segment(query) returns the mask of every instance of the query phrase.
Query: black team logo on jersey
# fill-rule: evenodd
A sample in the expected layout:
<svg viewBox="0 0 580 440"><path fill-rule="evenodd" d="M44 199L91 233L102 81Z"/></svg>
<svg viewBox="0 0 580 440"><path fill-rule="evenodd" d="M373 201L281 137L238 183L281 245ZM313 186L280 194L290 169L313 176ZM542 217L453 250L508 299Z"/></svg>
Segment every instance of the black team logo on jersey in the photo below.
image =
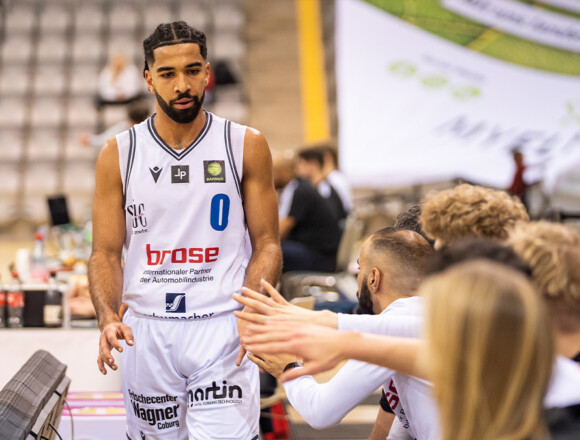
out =
<svg viewBox="0 0 580 440"><path fill-rule="evenodd" d="M157 183L158 180L161 172L162 172L163 168L160 168L156 166L153 169L149 168L155 183Z"/></svg>
<svg viewBox="0 0 580 440"><path fill-rule="evenodd" d="M127 211L132 217L132 225L133 229L140 228L138 227L145 228L147 225L147 220L145 216L145 211L144 204L142 203L140 204L131 204L127 205Z"/></svg>
<svg viewBox="0 0 580 440"><path fill-rule="evenodd" d="M225 161L216 160L214 161L204 161L204 173L205 183L217 182L221 183L225 183Z"/></svg>
<svg viewBox="0 0 580 440"><path fill-rule="evenodd" d="M179 183L189 183L189 165L180 165L178 166L171 166L171 180L172 184Z"/></svg>

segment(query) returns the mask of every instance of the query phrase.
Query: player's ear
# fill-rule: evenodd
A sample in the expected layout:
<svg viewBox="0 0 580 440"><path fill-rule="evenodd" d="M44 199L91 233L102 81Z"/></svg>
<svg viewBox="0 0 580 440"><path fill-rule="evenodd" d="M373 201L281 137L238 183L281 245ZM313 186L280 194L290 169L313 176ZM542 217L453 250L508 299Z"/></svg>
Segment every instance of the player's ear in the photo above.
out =
<svg viewBox="0 0 580 440"><path fill-rule="evenodd" d="M204 86L207 86L209 82L210 78L210 63L208 62L207 61L205 66L206 72L206 77L204 81Z"/></svg>
<svg viewBox="0 0 580 440"><path fill-rule="evenodd" d="M149 89L150 93L154 93L154 87L152 81L152 77L151 73L149 69L145 70L144 71L144 77L146 81L148 89Z"/></svg>
<svg viewBox="0 0 580 440"><path fill-rule="evenodd" d="M372 268L368 275L367 282L369 289L373 294L379 291L381 280L381 274L378 268Z"/></svg>

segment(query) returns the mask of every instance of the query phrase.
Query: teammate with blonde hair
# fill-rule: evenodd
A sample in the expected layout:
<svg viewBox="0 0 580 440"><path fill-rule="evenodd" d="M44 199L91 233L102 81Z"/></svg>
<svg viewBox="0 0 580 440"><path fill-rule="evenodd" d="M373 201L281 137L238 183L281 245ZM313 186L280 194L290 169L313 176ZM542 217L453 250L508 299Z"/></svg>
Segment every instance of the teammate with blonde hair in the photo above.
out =
<svg viewBox="0 0 580 440"><path fill-rule="evenodd" d="M557 349L559 353L566 357L578 359L580 355L580 272L578 268L580 264L580 234L572 228L565 225L543 221L519 225L511 232L507 242L528 264L531 268L533 281L546 303L552 317Z"/></svg>
<svg viewBox="0 0 580 440"><path fill-rule="evenodd" d="M457 265L445 272L426 281L420 292L425 298L426 319L425 324L427 370L434 384L434 393L439 407L443 439L545 439L547 433L542 418L542 402L548 386L554 358L553 342L548 318L533 288L523 275L502 265L481 260Z"/></svg>
<svg viewBox="0 0 580 440"><path fill-rule="evenodd" d="M259 352L289 352L305 358L305 366L287 371L280 380L288 380L303 375L327 370L343 359L351 358L396 369L404 373L432 380L434 384L434 395L440 411L441 435L442 440L477 439L546 439L548 434L543 418L543 401L550 379L554 357L553 341L549 319L533 287L522 274L499 264L483 260L475 260L457 265L425 281L419 292L426 300L425 342L353 332L342 332L319 326L297 326L270 318L265 324L249 326L254 334L243 339L247 350Z"/></svg>
<svg viewBox="0 0 580 440"><path fill-rule="evenodd" d="M462 184L450 189L428 194L423 200L420 221L424 232L436 241L435 245L437 249L443 244L462 238L473 237L505 239L508 235L508 231L519 222L529 222L529 217L524 206L518 198L509 195L504 191L466 184Z"/></svg>

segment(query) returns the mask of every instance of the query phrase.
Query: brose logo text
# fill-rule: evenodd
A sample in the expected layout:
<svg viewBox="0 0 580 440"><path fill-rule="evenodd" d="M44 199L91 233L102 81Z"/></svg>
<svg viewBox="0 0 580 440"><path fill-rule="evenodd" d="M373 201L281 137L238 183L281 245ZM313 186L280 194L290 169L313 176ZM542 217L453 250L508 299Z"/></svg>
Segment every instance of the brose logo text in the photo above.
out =
<svg viewBox="0 0 580 440"><path fill-rule="evenodd" d="M182 248L170 250L156 250L152 249L151 244L146 244L147 264L151 266L160 265L165 262L169 262L177 264L184 263L196 263L213 262L217 261L219 252L219 247L198 248Z"/></svg>

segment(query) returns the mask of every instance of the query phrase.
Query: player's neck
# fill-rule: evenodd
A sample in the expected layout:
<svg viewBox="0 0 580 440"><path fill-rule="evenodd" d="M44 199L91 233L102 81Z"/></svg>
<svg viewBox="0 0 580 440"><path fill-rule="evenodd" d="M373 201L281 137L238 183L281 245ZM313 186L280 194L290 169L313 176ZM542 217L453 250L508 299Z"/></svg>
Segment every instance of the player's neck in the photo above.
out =
<svg viewBox="0 0 580 440"><path fill-rule="evenodd" d="M154 122L155 129L166 144L175 149L181 149L185 148L195 140L205 125L206 119L206 114L202 107L200 110L198 115L191 123L185 124L181 124L176 122L172 119L162 110L158 108L153 122Z"/></svg>
<svg viewBox="0 0 580 440"><path fill-rule="evenodd" d="M577 355L580 351L580 333L565 333L556 331L556 346L558 353L568 358L571 358Z"/></svg>

